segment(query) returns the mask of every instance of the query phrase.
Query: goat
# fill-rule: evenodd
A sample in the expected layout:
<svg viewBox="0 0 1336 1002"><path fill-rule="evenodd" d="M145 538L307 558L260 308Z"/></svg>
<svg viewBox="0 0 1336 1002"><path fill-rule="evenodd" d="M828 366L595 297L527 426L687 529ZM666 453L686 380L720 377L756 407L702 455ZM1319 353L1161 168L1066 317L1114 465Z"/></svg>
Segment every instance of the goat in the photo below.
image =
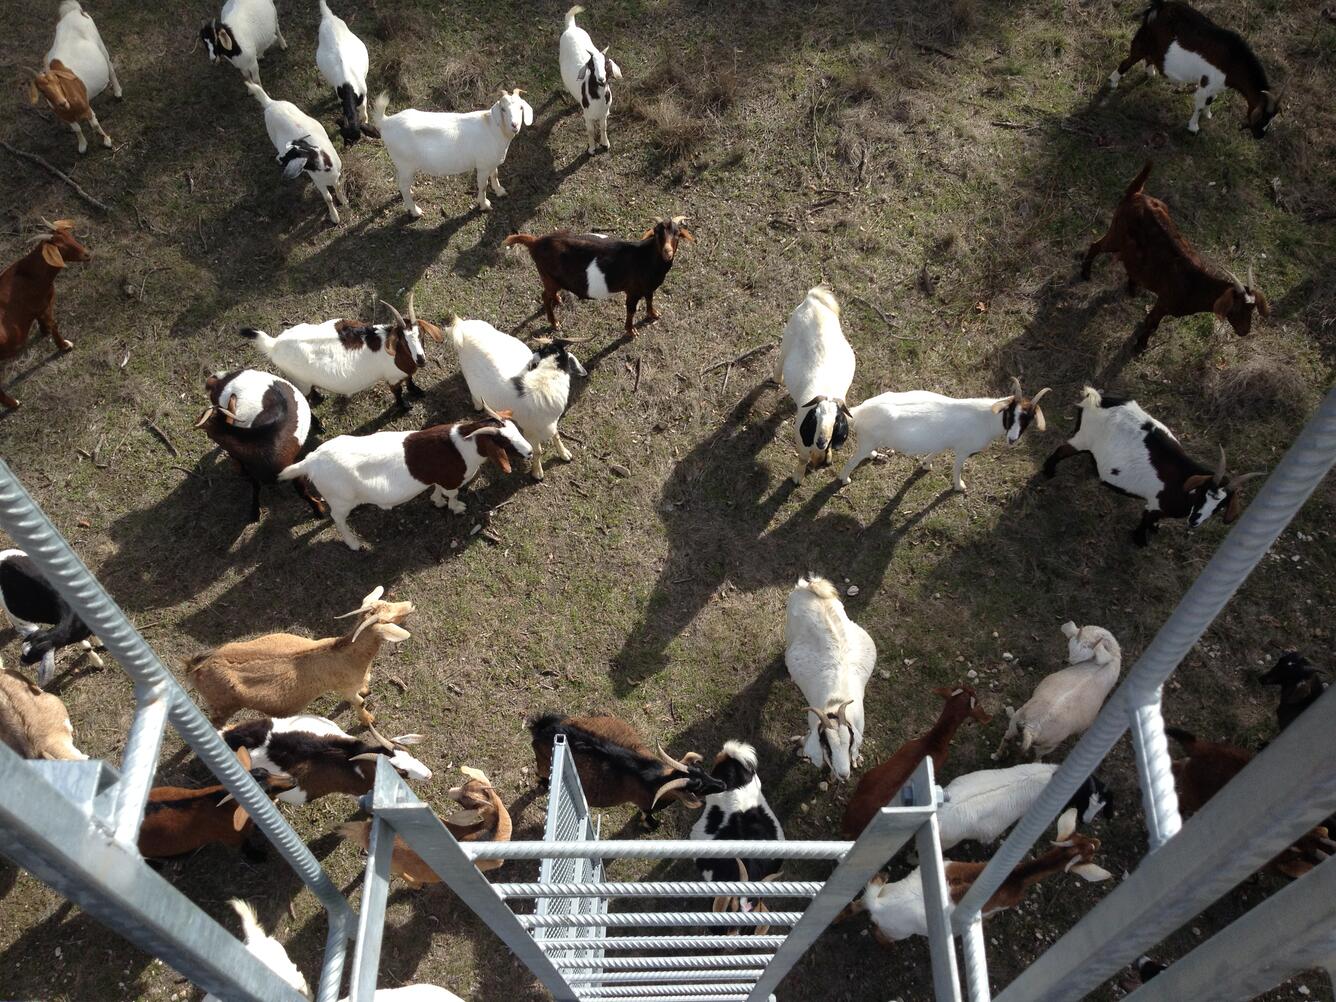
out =
<svg viewBox="0 0 1336 1002"><path fill-rule="evenodd" d="M622 74L618 65L606 55L608 46L601 50L595 46L589 33L575 23L576 15L584 12L584 7L577 5L570 8L565 16L565 28L559 41L559 58L561 77L566 89L581 107L588 138L588 155L595 155L600 146L611 151L606 129L613 95L607 78L622 79Z"/></svg>
<svg viewBox="0 0 1336 1002"><path fill-rule="evenodd" d="M421 734L407 734L389 740L371 725L371 740L354 738L329 719L316 716L295 716L284 718L261 717L229 726L218 733L234 751L245 746L254 766L293 781L293 787L278 796L280 802L300 805L335 793L358 797L371 791L378 761L383 757L405 778L425 782L432 778L432 771L407 751L407 747L422 740Z"/></svg>
<svg viewBox="0 0 1336 1002"><path fill-rule="evenodd" d="M704 796L704 810L691 829L690 839L702 840L784 841L783 827L765 798L757 770L757 754L752 745L734 741L726 741L709 774L724 783L725 791ZM777 879L783 862L777 859L732 859L698 858L695 863L704 881L765 881ZM714 899L712 911L765 911L764 902L743 897L720 896ZM754 930L756 935L765 935L767 927L759 927Z"/></svg>
<svg viewBox="0 0 1336 1002"><path fill-rule="evenodd" d="M206 22L200 33L210 60L215 65L225 60L238 69L246 82L260 85L259 60L271 46L277 43L282 51L288 48L279 28L277 12L274 0L228 0L223 6L219 17Z"/></svg>
<svg viewBox="0 0 1336 1002"><path fill-rule="evenodd" d="M29 102L34 106L43 98L57 118L70 126L77 138L78 152L84 155L88 147L80 123L85 122L101 137L104 147L110 148L113 144L110 136L105 132L91 106L91 101L110 86L115 99L122 99L122 91L112 61L93 19L83 11L78 0L64 0L59 7L59 17L52 46L44 57L43 68L35 71L29 86Z"/></svg>
<svg viewBox="0 0 1336 1002"><path fill-rule="evenodd" d="M74 344L61 336L55 317L55 279L68 262L88 262L93 255L73 236L73 221L63 219L51 224L43 221L45 230L28 253L0 273L0 361L19 355L28 341L32 325L36 322L42 334L49 335L61 353L72 351ZM12 410L20 406L19 402L0 385L0 405Z"/></svg>
<svg viewBox="0 0 1336 1002"><path fill-rule="evenodd" d="M150 791L138 838L139 853L146 858L160 858L184 855L214 842L240 848L244 857L255 862L264 858L263 840L256 835L253 822L244 808L234 802L232 796L223 785L212 785L203 788L155 787ZM237 750L237 757L270 799L291 787L291 781L251 767L248 754L244 748Z"/></svg>
<svg viewBox="0 0 1336 1002"><path fill-rule="evenodd" d="M1279 686L1281 691L1277 711L1278 731L1283 731L1305 710L1320 698L1329 685L1306 658L1297 652L1291 651L1282 655L1271 669L1257 679L1261 684Z"/></svg>
<svg viewBox="0 0 1336 1002"><path fill-rule="evenodd" d="M844 401L855 372L855 356L841 329L839 305L829 288L818 286L810 290L805 299L792 313L786 325L773 373L773 380L786 387L798 408L794 427L798 465L792 476L794 483L801 485L810 467L829 465L831 453L843 445L849 433L849 410Z"/></svg>
<svg viewBox="0 0 1336 1002"><path fill-rule="evenodd" d="M1165 727L1165 734L1180 744L1186 753L1185 757L1173 760L1172 767L1180 810L1186 817L1195 813L1251 762L1254 756L1252 751L1237 746L1206 741L1181 728ZM1331 840L1327 827L1319 825L1301 837L1267 864L1268 869L1292 879L1302 876L1336 852L1336 841Z"/></svg>
<svg viewBox="0 0 1336 1002"><path fill-rule="evenodd" d="M1106 699L1117 683L1121 668L1121 649L1113 635L1101 627L1089 625L1079 628L1070 620L1060 627L1068 640L1068 666L1043 678L1035 688L1029 700L1017 710L1007 707L1008 726L992 758L998 760L1006 744L1019 736L1021 753L1033 750L1037 759L1053 752L1068 737L1081 735L1094 723Z"/></svg>
<svg viewBox="0 0 1336 1002"><path fill-rule="evenodd" d="M811 715L802 755L819 768L829 767L837 781L846 781L854 768L862 765L861 746L864 733L864 690L876 663L876 645L867 631L849 619L836 590L828 579L809 575L800 579L788 597L785 628L785 662L791 677L807 702L805 712Z"/></svg>
<svg viewBox="0 0 1336 1002"><path fill-rule="evenodd" d="M1135 345L1137 352L1145 349L1164 316L1180 317L1209 312L1229 323L1239 337L1249 335L1255 311L1265 318L1270 314L1269 301L1255 285L1251 267L1246 284L1231 274L1225 279L1209 268L1175 225L1164 202L1142 191L1153 166L1148 161L1118 203L1106 234L1089 246L1081 267L1081 280L1090 280L1093 261L1101 254L1117 255L1125 267L1129 297L1143 286L1158 297L1140 326Z"/></svg>
<svg viewBox="0 0 1336 1002"><path fill-rule="evenodd" d="M1056 873L1071 871L1089 883L1110 879L1112 874L1092 861L1101 840L1076 834L1076 809L1069 809L1058 819L1056 847L1017 866L985 904L981 912L985 918L1018 905L1023 899L1029 887ZM867 911L873 923L875 938L884 945L916 935L927 936L927 922L923 894L921 867L898 882L888 883L881 873L870 881L862 898L850 905L842 915L847 917L860 911ZM945 864L948 898L947 915L971 888L986 866L987 862L960 862L947 860Z"/></svg>
<svg viewBox="0 0 1336 1002"><path fill-rule="evenodd" d="M18 673L6 670L0 660L0 740L23 758L45 760L85 760L89 757L73 744L73 732L68 712L63 702L53 694L45 692Z"/></svg>
<svg viewBox="0 0 1336 1002"><path fill-rule="evenodd" d="M272 100L258 83L247 82L246 87L262 108L267 132L276 152L276 160L282 167L282 177L290 181L305 171L326 203L329 222L337 224L341 221L335 204L348 204L343 188L341 160L320 123L290 102Z"/></svg>
<svg viewBox="0 0 1336 1002"><path fill-rule="evenodd" d="M363 599L358 608L337 618L357 617L355 626L345 636L315 640L286 633L269 634L247 641L228 643L212 651L190 658L185 665L188 677L209 708L210 721L219 728L238 710L246 707L277 718L297 714L321 694L332 691L340 693L357 712L363 724L371 725L375 718L365 707L365 696L369 694L371 665L383 642L400 643L412 635L399 625L416 610L411 602L383 601L384 587L377 587Z"/></svg>
<svg viewBox="0 0 1336 1002"><path fill-rule="evenodd" d="M308 476L329 506L330 514L344 543L353 551L364 549L367 545L348 524L348 515L360 504L374 504L386 510L404 503L431 487L433 504L461 515L467 508L457 496L489 458L506 473L512 472L508 452L512 451L526 459L534 452L506 413L490 411L485 419L432 426L416 432L380 432L363 436L343 435L330 440L278 475L281 480Z"/></svg>
<svg viewBox="0 0 1336 1002"><path fill-rule="evenodd" d="M206 378L205 387L210 403L195 424L226 453L252 486L252 501L248 523L259 521L261 485L276 483L280 472L298 460L307 447L312 426L310 406L303 394L289 381L259 370L244 369L217 373ZM310 506L317 516L324 514L325 505L304 477L293 481L296 491Z"/></svg>
<svg viewBox="0 0 1336 1002"><path fill-rule="evenodd" d="M945 787L943 805L938 809L939 837L942 849L946 850L967 839L989 845L1029 811L1057 770L1057 764L1029 763L1002 769L979 770L958 777ZM1091 775L1078 789L1063 809L1075 808L1080 822L1088 825L1106 811L1112 816L1111 798L1103 782Z"/></svg>
<svg viewBox="0 0 1336 1002"><path fill-rule="evenodd" d="M1032 397L1024 396L1019 379L1012 377L1012 394L1002 398L952 398L928 391L886 392L849 409L848 423L857 447L838 477L842 484L849 484L853 471L877 449L924 457L925 464L933 455L951 449L954 458L953 488L961 493L967 490L961 475L965 461L1002 435L1013 447L1032 422L1040 433L1046 431L1046 422L1037 402L1050 391L1047 386Z"/></svg>
<svg viewBox="0 0 1336 1002"><path fill-rule="evenodd" d="M20 663L27 665L39 663L38 684L42 689L50 682L55 670L55 651L77 643L95 667L102 667L104 662L94 649L95 637L64 599L45 579L29 556L21 549L0 550L0 605L19 636L22 648ZM45 630L40 624L50 624Z"/></svg>
<svg viewBox="0 0 1336 1002"><path fill-rule="evenodd" d="M369 324L355 319L337 318L317 324L301 324L288 328L275 337L255 328L243 328L239 334L256 342L258 348L314 405L322 400L320 389L348 397L383 381L391 386L397 403L406 410L408 406L403 395L405 388L412 397L425 395L412 378L426 362L420 333L424 332L437 343L444 341L441 328L415 316L414 295L410 290L407 305L408 321L391 304L381 301L395 318L393 324Z"/></svg>
<svg viewBox="0 0 1336 1002"><path fill-rule="evenodd" d="M462 842L488 841L495 842L509 842L512 832L512 820L504 804L485 774L479 770L464 765L461 769L467 780L463 785L449 789L447 795L464 809L441 820L452 836ZM391 873L413 888L440 881L440 877L397 835L391 853ZM371 821L348 822L338 829L339 833L365 850L369 847ZM501 867L505 861L479 859L474 862L480 871L485 872Z"/></svg>
<svg viewBox="0 0 1336 1002"><path fill-rule="evenodd" d="M292 962L283 946L260 926L252 908L243 901L233 899L229 903L241 918L246 949L267 966L295 991L309 999L310 990L304 977ZM373 998L376 1002L464 1002L457 995L443 988L425 984L375 990ZM205 995L203 1002L222 1002L215 995ZM346 997L342 1002L350 1002Z"/></svg>
<svg viewBox="0 0 1336 1002"><path fill-rule="evenodd" d="M650 752L642 736L629 724L613 716L574 717L549 713L529 723L539 782L546 786L550 776L554 737L564 734L578 772L587 803L592 808L609 808L626 803L635 804L647 829L656 830L660 824L653 814L661 805L675 800L694 810L702 806L699 797L726 791L725 782L708 774L700 764L702 756L690 751L679 761L667 755L658 744L655 753Z"/></svg>
<svg viewBox="0 0 1336 1002"><path fill-rule="evenodd" d="M388 93L382 92L373 104L372 119L396 168L399 190L412 218L421 218L422 211L413 199L411 187L416 173L443 176L476 172L477 209L490 212L492 206L487 197L487 185L498 196L507 195L499 180L499 167L505 160L510 144L520 131L533 123L533 108L520 96L524 91L516 88L508 93L502 89L498 100L488 109L465 113L433 113L409 108L387 117Z"/></svg>
<svg viewBox="0 0 1336 1002"><path fill-rule="evenodd" d="M947 758L950 742L958 728L970 718L983 726L992 719L978 704L977 694L970 686L961 684L952 688L937 688L932 691L946 701L935 724L921 736L906 741L891 757L865 774L859 782L847 806L842 823L842 831L847 838L857 838L881 808L889 805L925 758L932 757L934 768L940 772Z"/></svg>
<svg viewBox="0 0 1336 1002"><path fill-rule="evenodd" d="M367 76L369 65L369 56L366 46L348 27L344 20L333 14L325 0L320 0L321 21L319 26L316 62L321 75L334 90L341 104L343 113L338 125L346 148L356 143L363 134L378 139L380 134L369 122L367 107Z"/></svg>
<svg viewBox="0 0 1336 1002"><path fill-rule="evenodd" d="M1144 60L1149 71L1159 70L1170 82L1195 84L1194 109L1186 128L1193 133L1198 132L1201 114L1212 117L1210 105L1218 94L1227 87L1240 93L1247 100L1248 112L1240 130L1249 130L1256 139L1263 139L1280 109L1280 95L1271 90L1264 67L1245 40L1235 32L1220 27L1207 17L1187 4L1173 0L1152 0L1141 16L1142 24L1133 37L1129 54L1109 76L1109 89L1116 89L1122 76Z"/></svg>
<svg viewBox="0 0 1336 1002"><path fill-rule="evenodd" d="M540 237L525 233L516 233L506 237L505 246L524 245L533 261L543 285L543 304L549 324L555 331L561 328L555 312L561 290L567 290L582 299L606 299L620 292L626 295L625 336L635 337L635 313L642 298L646 304L646 324L660 319L652 298L673 266L680 241L694 242L694 236L685 226L685 215L662 218L637 241L617 239L593 233L579 235L561 229Z"/></svg>
<svg viewBox="0 0 1336 1002"><path fill-rule="evenodd" d="M545 445L551 443L561 461L570 461L572 457L561 438L557 425L568 404L572 377L585 377L589 374L569 348L575 342L559 339L539 339L534 350L482 320L465 320L454 316L450 322L449 331L475 408L482 409L485 401L509 413L519 431L532 448L531 473L537 481L544 478L542 458Z"/></svg>
<svg viewBox="0 0 1336 1002"><path fill-rule="evenodd" d="M1241 485L1265 473L1228 474L1223 446L1214 471L1191 458L1167 426L1150 416L1135 400L1105 396L1091 387L1084 387L1074 434L1050 455L1043 466L1044 477L1053 478L1059 462L1085 451L1093 457L1099 479L1117 492L1145 500L1145 509L1132 537L1136 546L1145 547L1162 518L1186 518L1190 529L1197 528L1220 510L1225 524L1232 524L1242 512Z"/></svg>

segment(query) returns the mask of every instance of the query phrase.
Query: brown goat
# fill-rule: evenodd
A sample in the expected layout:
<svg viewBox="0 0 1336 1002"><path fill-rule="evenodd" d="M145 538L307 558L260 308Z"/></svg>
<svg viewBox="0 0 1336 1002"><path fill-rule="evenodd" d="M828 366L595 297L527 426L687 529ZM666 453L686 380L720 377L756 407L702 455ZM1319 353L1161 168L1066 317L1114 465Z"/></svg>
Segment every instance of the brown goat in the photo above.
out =
<svg viewBox="0 0 1336 1002"><path fill-rule="evenodd" d="M86 760L88 756L75 747L69 715L64 703L54 694L45 692L21 674L6 669L0 660L0 741L25 758L43 760Z"/></svg>
<svg viewBox="0 0 1336 1002"><path fill-rule="evenodd" d="M527 248L543 282L543 303L549 322L554 329L560 328L555 312L561 290L568 290L583 299L602 299L622 291L626 296L626 336L635 336L634 318L640 299L645 299L647 323L660 319L652 298L673 265L680 238L694 243L694 237L685 226L685 216L661 219L637 241L620 240L595 234L576 234L563 229L540 237L518 232L506 238L506 246L522 245Z"/></svg>
<svg viewBox="0 0 1336 1002"><path fill-rule="evenodd" d="M504 842L511 840L512 820L503 802L484 773L479 770L465 766L460 771L468 778L464 785L447 790L447 795L464 809L441 820L453 837L461 842L489 841ZM400 838L396 836L391 856L391 873L413 888L440 881L440 877ZM365 850L369 848L370 820L345 823L338 830L345 838L358 844ZM479 860L474 863L480 871L486 872L501 867L505 860Z"/></svg>
<svg viewBox="0 0 1336 1002"><path fill-rule="evenodd" d="M1140 285L1158 296L1142 325L1135 344L1138 351L1144 350L1164 316L1180 317L1209 312L1228 322L1240 337L1250 333L1254 311L1269 317L1269 303L1263 294L1252 286L1251 270L1246 285L1234 277L1222 278L1207 267L1191 244L1181 235L1164 203L1142 191L1154 165L1148 161L1124 194L1115 211L1107 233L1089 247L1082 265L1081 279L1089 280L1094 259L1103 253L1119 256L1127 273L1129 295L1134 295Z"/></svg>
<svg viewBox="0 0 1336 1002"><path fill-rule="evenodd" d="M150 792L138 840L139 853L147 859L183 855L213 842L242 848L243 855L252 860L263 858L263 844L252 840L254 825L245 809L235 802L224 785L213 785L201 788L154 787ZM238 759L270 798L291 788L292 780L274 776L261 769L251 769L249 753L243 748L236 751Z"/></svg>
<svg viewBox="0 0 1336 1002"><path fill-rule="evenodd" d="M976 692L966 684L951 688L937 688L932 691L944 699L945 703L937 720L929 731L904 743L891 757L865 774L860 780L847 806L842 825L844 836L856 839L881 808L887 806L908 780L925 757L931 756L936 769L940 770L946 761L949 745L957 729L970 718L985 725L992 719L978 704Z"/></svg>
<svg viewBox="0 0 1336 1002"><path fill-rule="evenodd" d="M1168 727L1165 733L1179 743L1187 754L1184 758L1174 760L1172 766L1180 808L1184 815L1190 815L1199 810L1252 760L1254 753L1241 747L1201 740L1183 729ZM1326 828L1319 826L1307 833L1267 864L1272 871L1291 878L1302 876L1329 857L1336 848Z"/></svg>
<svg viewBox="0 0 1336 1002"><path fill-rule="evenodd" d="M0 361L19 355L27 343L34 320L43 334L48 334L61 352L71 351L75 345L60 335L55 316L55 278L68 262L86 262L93 256L73 235L73 221L63 219L45 225L47 231L26 255L0 273ZM19 408L19 401L0 387L0 404L9 409Z"/></svg>

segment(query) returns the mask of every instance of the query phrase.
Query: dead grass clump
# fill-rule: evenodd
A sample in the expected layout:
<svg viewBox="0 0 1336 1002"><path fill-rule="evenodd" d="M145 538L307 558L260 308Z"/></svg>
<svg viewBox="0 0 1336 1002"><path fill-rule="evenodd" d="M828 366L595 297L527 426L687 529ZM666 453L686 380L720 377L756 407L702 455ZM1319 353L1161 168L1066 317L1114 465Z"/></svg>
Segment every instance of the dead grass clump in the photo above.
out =
<svg viewBox="0 0 1336 1002"><path fill-rule="evenodd" d="M434 36L433 24L424 12L417 10L397 10L392 14L381 14L377 16L374 34L378 40L389 43L402 42L416 48L420 43L421 39Z"/></svg>
<svg viewBox="0 0 1336 1002"><path fill-rule="evenodd" d="M676 158L684 158L699 149L707 137L709 130L707 121L689 110L676 94L670 92L661 94L649 101L637 101L635 107L637 115L651 127L650 141L657 148Z"/></svg>
<svg viewBox="0 0 1336 1002"><path fill-rule="evenodd" d="M685 63L679 50L665 50L637 85L638 90L645 94L675 93L680 103L691 112L699 115L724 113L736 104L742 88L742 80L735 53L714 51L700 54L698 62Z"/></svg>
<svg viewBox="0 0 1336 1002"><path fill-rule="evenodd" d="M1206 398L1213 418L1305 413L1312 402L1315 375L1283 346L1272 341L1250 339L1242 343L1237 359L1222 368L1210 367L1205 382Z"/></svg>
<svg viewBox="0 0 1336 1002"><path fill-rule="evenodd" d="M493 91L489 89L484 76L487 66L480 54L475 51L448 57L442 62L433 66L432 98L439 110L460 112L471 111L490 106L495 99Z"/></svg>
<svg viewBox="0 0 1336 1002"><path fill-rule="evenodd" d="M951 0L948 13L947 30L949 40L954 43L958 41L976 27L978 19L978 5L977 0Z"/></svg>

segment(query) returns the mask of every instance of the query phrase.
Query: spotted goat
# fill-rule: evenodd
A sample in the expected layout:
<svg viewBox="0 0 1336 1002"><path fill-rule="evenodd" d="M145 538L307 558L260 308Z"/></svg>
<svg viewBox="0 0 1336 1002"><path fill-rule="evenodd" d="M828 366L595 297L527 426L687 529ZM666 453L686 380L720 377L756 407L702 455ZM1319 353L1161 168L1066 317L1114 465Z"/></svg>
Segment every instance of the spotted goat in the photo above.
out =
<svg viewBox="0 0 1336 1002"><path fill-rule="evenodd" d="M56 652L67 646L78 645L95 667L103 667L103 661L94 649L95 638L90 629L41 573L32 559L21 549L0 550L0 606L19 636L21 644L21 663L25 665L40 664L37 677L39 687L45 688L54 676Z"/></svg>
<svg viewBox="0 0 1336 1002"><path fill-rule="evenodd" d="M215 64L226 61L240 71L245 81L260 85L259 60L276 42L283 51L288 46L279 29L277 11L274 0L227 0L218 18L210 19L202 28L200 34L210 61Z"/></svg>
<svg viewBox="0 0 1336 1002"><path fill-rule="evenodd" d="M607 125L613 97L609 79L622 79L621 69L607 54L607 45L601 50L596 47L587 31L576 24L576 16L585 11L581 5L570 7L565 16L565 27L559 42L559 61L562 80L566 89L581 107L588 138L588 154L595 155L600 147L611 150L607 132Z"/></svg>
<svg viewBox="0 0 1336 1002"><path fill-rule="evenodd" d="M76 135L79 154L87 153L87 142L80 124L85 123L102 138L103 147L111 148L112 140L102 127L91 106L93 100L110 86L114 97L120 100L122 92L110 55L93 20L76 0L65 0L60 5L55 38L44 59L43 68L34 71L29 87L29 102L34 105L44 100L57 119L67 124Z"/></svg>

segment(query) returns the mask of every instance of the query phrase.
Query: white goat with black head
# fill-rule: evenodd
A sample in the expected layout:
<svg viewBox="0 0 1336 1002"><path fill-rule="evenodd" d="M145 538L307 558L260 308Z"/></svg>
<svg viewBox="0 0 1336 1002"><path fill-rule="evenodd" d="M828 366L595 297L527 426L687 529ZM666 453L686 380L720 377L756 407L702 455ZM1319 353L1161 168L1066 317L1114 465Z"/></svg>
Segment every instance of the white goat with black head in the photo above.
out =
<svg viewBox="0 0 1336 1002"><path fill-rule="evenodd" d="M277 43L281 49L286 50L287 44L279 29L277 12L274 0L226 0L219 17L206 22L200 33L211 62L216 64L225 60L237 68L247 82L260 85L259 60L271 46Z"/></svg>
<svg viewBox="0 0 1336 1002"><path fill-rule="evenodd" d="M576 24L576 15L584 12L584 8L576 4L565 14L565 29L560 37L559 56L561 76L567 90L581 107L588 138L588 153L593 156L600 146L610 151L607 128L612 96L609 78L621 80L622 76L619 66L606 55L609 45L600 50L596 47L587 31Z"/></svg>
<svg viewBox="0 0 1336 1002"><path fill-rule="evenodd" d="M839 305L829 288L818 286L809 291L804 301L792 313L785 328L773 375L774 380L786 386L796 405L795 436L798 465L793 474L794 483L801 484L810 467L828 465L831 452L843 445L849 434L849 410L844 401L855 372L855 355L841 329Z"/></svg>
<svg viewBox="0 0 1336 1002"><path fill-rule="evenodd" d="M458 352L461 370L469 389L474 407L482 410L484 402L508 413L532 448L531 471L535 479L543 480L543 449L550 442L561 460L570 461L571 455L560 437L557 424L568 405L571 377L587 377L587 372L568 347L578 342L559 339L539 339L534 350L482 320L466 320L456 317L450 323L450 336Z"/></svg>
<svg viewBox="0 0 1336 1002"><path fill-rule="evenodd" d="M869 633L848 618L834 585L824 578L810 576L800 579L788 598L785 634L786 643L785 660L790 674L808 703L805 709L812 719L802 754L819 768L828 766L838 781L848 780L852 769L862 763L861 748L864 731L864 690L876 663L876 647Z"/></svg>
<svg viewBox="0 0 1336 1002"><path fill-rule="evenodd" d="M369 66L369 55L366 45L353 33L344 20L333 13L325 0L320 0L321 19L319 27L316 60L320 73L339 98L343 113L338 125L346 147L355 144L363 134L379 139L379 133L369 122L367 106L367 77Z"/></svg>
<svg viewBox="0 0 1336 1002"><path fill-rule="evenodd" d="M266 130L276 151L276 159L282 167L282 175L285 180L293 180L305 171L326 202L329 221L336 224L340 221L335 202L348 205L341 178L341 161L321 124L289 101L273 101L260 85L247 81L246 86L263 109Z"/></svg>
<svg viewBox="0 0 1336 1002"><path fill-rule="evenodd" d="M29 665L40 663L37 684L44 689L55 673L55 652L66 646L77 644L86 653L91 664L102 668L103 661L93 648L96 639L89 628L41 573L32 559L21 549L0 550L0 606L21 640L21 663Z"/></svg>

